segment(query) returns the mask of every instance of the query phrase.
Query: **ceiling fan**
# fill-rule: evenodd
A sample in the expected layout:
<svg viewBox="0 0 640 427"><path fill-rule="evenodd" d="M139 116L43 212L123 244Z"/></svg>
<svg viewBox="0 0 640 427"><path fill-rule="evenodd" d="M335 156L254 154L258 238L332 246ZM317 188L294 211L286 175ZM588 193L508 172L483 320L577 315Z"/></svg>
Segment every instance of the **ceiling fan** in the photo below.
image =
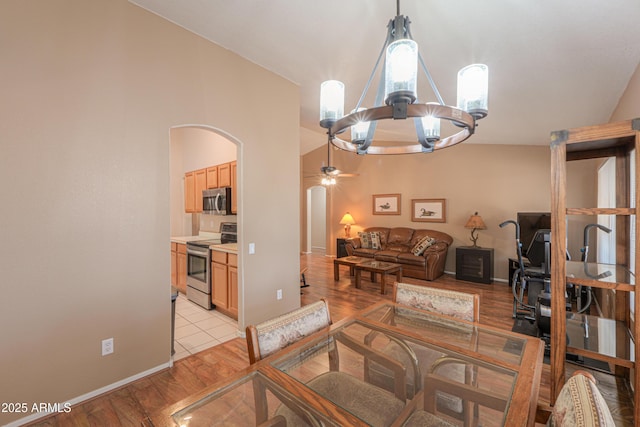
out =
<svg viewBox="0 0 640 427"><path fill-rule="evenodd" d="M356 173L347 173L343 172L335 167L331 165L330 153L331 151L331 145L328 141L327 146L327 161L326 165L321 166L319 175L313 175L314 176L318 176L322 178L322 185L336 185L336 178L340 177L340 178L360 176Z"/></svg>

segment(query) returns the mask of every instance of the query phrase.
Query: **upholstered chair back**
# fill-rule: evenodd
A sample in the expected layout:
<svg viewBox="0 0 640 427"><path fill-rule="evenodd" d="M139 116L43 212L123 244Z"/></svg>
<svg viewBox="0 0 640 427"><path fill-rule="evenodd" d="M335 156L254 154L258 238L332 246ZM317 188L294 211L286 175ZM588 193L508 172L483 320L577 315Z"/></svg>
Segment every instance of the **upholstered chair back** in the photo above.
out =
<svg viewBox="0 0 640 427"><path fill-rule="evenodd" d="M435 288L425 286L402 283L395 283L394 289L393 299L396 303L457 318L468 321L479 322L479 295Z"/></svg>
<svg viewBox="0 0 640 427"><path fill-rule="evenodd" d="M556 401L551 415L546 426L555 427L584 426L614 427L615 425L609 409L603 397L597 388L595 379L589 372L583 371L576 371L570 379L564 384Z"/></svg>
<svg viewBox="0 0 640 427"><path fill-rule="evenodd" d="M319 330L332 324L327 301L323 298L321 300L284 314L280 316L255 325L249 325L246 329L246 337L250 363L252 364L285 347Z"/></svg>

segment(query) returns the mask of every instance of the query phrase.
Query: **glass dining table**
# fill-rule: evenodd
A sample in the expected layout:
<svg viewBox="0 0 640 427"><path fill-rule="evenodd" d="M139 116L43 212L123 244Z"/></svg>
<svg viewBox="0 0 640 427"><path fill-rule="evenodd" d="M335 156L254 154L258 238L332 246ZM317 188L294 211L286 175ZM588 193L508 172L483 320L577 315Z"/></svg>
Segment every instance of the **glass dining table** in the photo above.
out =
<svg viewBox="0 0 640 427"><path fill-rule="evenodd" d="M453 425L512 426L534 426L544 347L540 339L387 302L381 302L309 336L257 363L220 384L215 385L169 407L149 418L145 424L156 426L299 426L449 426Z"/></svg>

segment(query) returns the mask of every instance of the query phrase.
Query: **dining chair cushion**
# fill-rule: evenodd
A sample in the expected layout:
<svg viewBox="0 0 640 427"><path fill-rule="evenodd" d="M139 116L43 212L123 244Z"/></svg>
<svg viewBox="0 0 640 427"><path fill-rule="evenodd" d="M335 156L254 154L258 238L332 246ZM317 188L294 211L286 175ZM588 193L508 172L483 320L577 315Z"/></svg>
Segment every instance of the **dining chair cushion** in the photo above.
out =
<svg viewBox="0 0 640 427"><path fill-rule="evenodd" d="M408 306L428 311L439 313L469 321L476 321L477 311L476 306L479 295L422 286L403 283L396 283L395 296L395 302Z"/></svg>
<svg viewBox="0 0 640 427"><path fill-rule="evenodd" d="M614 427L615 425L608 407L597 387L591 374L580 371L576 371L572 377L565 383L559 394L547 423L547 426L554 427L582 426L585 427Z"/></svg>
<svg viewBox="0 0 640 427"><path fill-rule="evenodd" d="M330 315L328 308L325 301L321 300L305 306L270 320L266 321L255 326L259 348L260 357L264 358L273 353L331 324Z"/></svg>
<svg viewBox="0 0 640 427"><path fill-rule="evenodd" d="M405 404L392 393L375 386L345 373L337 371L331 371L322 374L308 382L308 386L319 394L331 400L337 405L346 409L351 413L372 426L390 426L400 414Z"/></svg>
<svg viewBox="0 0 640 427"><path fill-rule="evenodd" d="M418 410L413 413L407 420L403 425L403 427L453 427L454 425L432 414L422 410Z"/></svg>

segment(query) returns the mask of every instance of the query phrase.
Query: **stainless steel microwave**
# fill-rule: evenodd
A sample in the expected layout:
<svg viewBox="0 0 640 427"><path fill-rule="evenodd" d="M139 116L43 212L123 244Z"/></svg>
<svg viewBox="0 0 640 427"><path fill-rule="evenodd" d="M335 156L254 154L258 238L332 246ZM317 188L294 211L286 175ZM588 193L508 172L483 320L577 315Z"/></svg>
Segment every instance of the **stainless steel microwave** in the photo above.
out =
<svg viewBox="0 0 640 427"><path fill-rule="evenodd" d="M219 215L231 215L231 187L225 187L223 188L203 190L203 212L205 213Z"/></svg>

